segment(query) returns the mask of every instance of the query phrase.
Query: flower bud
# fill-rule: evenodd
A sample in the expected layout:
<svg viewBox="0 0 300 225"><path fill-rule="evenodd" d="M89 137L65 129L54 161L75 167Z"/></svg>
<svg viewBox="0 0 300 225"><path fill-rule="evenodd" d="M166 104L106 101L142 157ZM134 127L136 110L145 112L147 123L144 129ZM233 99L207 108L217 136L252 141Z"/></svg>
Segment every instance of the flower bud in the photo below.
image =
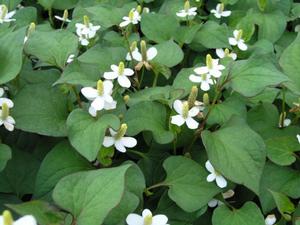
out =
<svg viewBox="0 0 300 225"><path fill-rule="evenodd" d="M267 0L257 0L257 4L259 9L262 11L264 11L267 5Z"/></svg>
<svg viewBox="0 0 300 225"><path fill-rule="evenodd" d="M192 108L194 106L195 102L197 99L198 94L198 90L197 86L193 86L191 90L190 94L188 98L188 102L189 108Z"/></svg>
<svg viewBox="0 0 300 225"><path fill-rule="evenodd" d="M4 120L9 116L9 108L7 104L5 103L3 103L2 106L2 112L1 119Z"/></svg>
<svg viewBox="0 0 300 225"><path fill-rule="evenodd" d="M129 95L125 95L123 98L123 99L126 105L127 103L128 105L129 99L130 101L130 96Z"/></svg>
<svg viewBox="0 0 300 225"><path fill-rule="evenodd" d="M143 61L147 61L147 48L146 43L143 39L140 43L141 52Z"/></svg>
<svg viewBox="0 0 300 225"><path fill-rule="evenodd" d="M86 27L89 27L90 23L89 17L85 15L83 18L84 24Z"/></svg>
<svg viewBox="0 0 300 225"><path fill-rule="evenodd" d="M126 133L128 127L127 124L123 123L125 124L122 124L115 137L116 140L117 138L117 140L123 137Z"/></svg>
<svg viewBox="0 0 300 225"><path fill-rule="evenodd" d="M190 9L190 4L189 0L186 0L184 6L184 10L187 11Z"/></svg>
<svg viewBox="0 0 300 225"><path fill-rule="evenodd" d="M220 12L223 12L224 10L224 3L220 3Z"/></svg>
<svg viewBox="0 0 300 225"><path fill-rule="evenodd" d="M136 9L136 10L140 15L142 11L142 8L139 4Z"/></svg>
<svg viewBox="0 0 300 225"><path fill-rule="evenodd" d="M209 94L208 93L204 93L203 98L203 102L205 106L208 106L210 103Z"/></svg>
<svg viewBox="0 0 300 225"><path fill-rule="evenodd" d="M125 66L123 62L120 62L118 68L118 74L121 75L124 73Z"/></svg>
<svg viewBox="0 0 300 225"><path fill-rule="evenodd" d="M68 18L68 10L65 9L63 15L63 19L65 22Z"/></svg>
<svg viewBox="0 0 300 225"><path fill-rule="evenodd" d="M207 54L206 59L206 66L210 69L214 68L213 67L213 63L212 56L209 54Z"/></svg>
<svg viewBox="0 0 300 225"><path fill-rule="evenodd" d="M3 212L3 224L6 225L13 225L13 219L11 214L10 211L6 210Z"/></svg>
<svg viewBox="0 0 300 225"><path fill-rule="evenodd" d="M97 85L97 90L100 96L101 95L102 95L104 90L103 83L103 81L102 80L98 80Z"/></svg>

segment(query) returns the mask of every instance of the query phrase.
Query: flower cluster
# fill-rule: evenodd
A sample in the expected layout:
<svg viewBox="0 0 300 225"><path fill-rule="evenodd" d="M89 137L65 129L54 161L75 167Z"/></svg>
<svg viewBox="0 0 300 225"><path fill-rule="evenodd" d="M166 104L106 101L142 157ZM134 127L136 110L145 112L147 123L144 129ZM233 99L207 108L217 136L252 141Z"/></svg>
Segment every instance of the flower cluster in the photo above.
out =
<svg viewBox="0 0 300 225"><path fill-rule="evenodd" d="M88 17L86 16L84 16L83 19L84 23L76 23L76 34L78 35L80 43L84 46L88 46L90 42L91 39L95 38L96 34L96 32L102 27L98 25L96 26L95 26L91 23L90 22Z"/></svg>
<svg viewBox="0 0 300 225"><path fill-rule="evenodd" d="M1 106L0 115L0 126L4 125L4 126L8 131L12 131L14 130L14 126L16 122L12 116L10 116L10 109L13 108L14 104L9 98L3 97L4 93L5 92L3 88L0 88L0 108Z"/></svg>

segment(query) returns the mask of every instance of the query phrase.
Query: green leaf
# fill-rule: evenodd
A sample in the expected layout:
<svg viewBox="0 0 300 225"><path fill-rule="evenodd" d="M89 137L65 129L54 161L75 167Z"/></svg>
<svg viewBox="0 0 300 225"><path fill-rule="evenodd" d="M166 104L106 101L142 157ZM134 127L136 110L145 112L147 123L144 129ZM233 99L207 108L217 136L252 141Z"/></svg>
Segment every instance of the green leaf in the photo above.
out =
<svg viewBox="0 0 300 225"><path fill-rule="evenodd" d="M300 94L300 78L299 80L300 72L300 63L299 65L300 57L300 33L299 33L296 39L285 49L280 58L279 62L285 74L289 77L290 81L290 82L287 83L287 87L294 92L296 92L296 94Z"/></svg>
<svg viewBox="0 0 300 225"><path fill-rule="evenodd" d="M1 60L0 69L0 84L3 84L12 80L17 76L20 71L22 66L23 46L24 39L25 35L25 33L24 29L20 29L20 30L10 33L6 35L1 34L0 43L4 43L0 45L0 62Z"/></svg>
<svg viewBox="0 0 300 225"><path fill-rule="evenodd" d="M72 213L76 220L76 224L81 225L89 225L102 224L107 216L113 209L119 205L126 191L127 191L133 194L137 192L141 195L143 191L144 184L142 182L143 179L140 177L139 182L135 184L136 189L135 189L134 193L130 187L128 188L129 183L126 179L132 178L128 180L132 181L133 175L137 176L142 176L136 167L129 164L113 168L96 170L87 172L81 172L74 174L68 176L59 181L54 190L53 197L57 204L64 209Z"/></svg>
<svg viewBox="0 0 300 225"><path fill-rule="evenodd" d="M148 14L144 14L142 17L141 24L141 29L147 38L156 42L159 43L172 39L179 27L178 21L176 20L175 16L171 16L155 13L156 14L149 13Z"/></svg>
<svg viewBox="0 0 300 225"><path fill-rule="evenodd" d="M233 116L230 120L221 127L221 129L215 132L205 131L202 134L202 139L208 154L209 159L216 169L226 177L236 183L244 185L257 194L259 191L259 185L265 162L265 145L263 139L258 134L251 130L244 120L235 116Z"/></svg>
<svg viewBox="0 0 300 225"><path fill-rule="evenodd" d="M230 46L228 42L228 29L226 25L225 24L221 25L213 21L209 21L202 25L200 29L196 34L192 43L192 44L199 45L199 44L207 48L214 48L212 49L219 48L230 48Z"/></svg>
<svg viewBox="0 0 300 225"><path fill-rule="evenodd" d="M172 86L174 87L172 88L184 90L184 96L187 96L190 92L191 89L195 84L189 80L189 76L194 73L194 68L184 68L180 70L180 71L176 76Z"/></svg>
<svg viewBox="0 0 300 225"><path fill-rule="evenodd" d="M15 106L13 110L12 114L16 121L16 127L21 130L55 137L66 136L67 133L66 128L66 121L68 114L67 102L67 98L57 89L52 87L48 84L35 84L25 85L19 92L14 99Z"/></svg>
<svg viewBox="0 0 300 225"><path fill-rule="evenodd" d="M286 136L282 136L280 137L274 137L266 140L266 149L268 154L268 158L275 163L282 166L286 166L291 164L295 162L297 155L293 152L300 151L300 145L296 137Z"/></svg>
<svg viewBox="0 0 300 225"><path fill-rule="evenodd" d="M174 41L170 40L170 41L163 42L155 46L158 52L157 56L152 61L160 64L162 64L168 67L172 67L178 64L183 60L184 56L184 54L182 50Z"/></svg>
<svg viewBox="0 0 300 225"><path fill-rule="evenodd" d="M300 172L287 167L278 166L274 164L267 163L264 169L264 172L262 176L261 184L260 188L259 197L263 211L266 213L270 211L276 207L275 201L274 201L273 197L269 191L270 190L284 194L292 198L296 199L300 197L300 191L299 187L300 181Z"/></svg>
<svg viewBox="0 0 300 225"><path fill-rule="evenodd" d="M212 221L213 225L242 225L240 224L247 225L265 225L264 218L256 204L252 202L246 202L243 206L243 207L239 209L235 209L232 211L224 205L217 207L213 214Z"/></svg>
<svg viewBox="0 0 300 225"><path fill-rule="evenodd" d="M278 209L282 216L287 220L291 220L291 214L295 211L295 207L294 205L287 196L281 193L272 191L270 190L271 193L274 199Z"/></svg>
<svg viewBox="0 0 300 225"><path fill-rule="evenodd" d="M143 131L151 131L154 138L157 143L164 144L169 143L173 140L174 136L172 132L167 129L168 120L167 117L167 111L165 106L161 104L154 102L142 102L137 104L136 104L129 108L124 117L124 121L128 126L127 134L130 136L133 136Z"/></svg>
<svg viewBox="0 0 300 225"><path fill-rule="evenodd" d="M77 3L80 0L66 0L62 1L58 0L38 0L38 3L42 5L45 9L48 9L53 8L61 10L74 8Z"/></svg>
<svg viewBox="0 0 300 225"><path fill-rule="evenodd" d="M6 166L7 162L11 159L12 155L11 156L11 151L10 147L4 144L0 144L0 173Z"/></svg>
<svg viewBox="0 0 300 225"><path fill-rule="evenodd" d="M68 132L68 136L71 143L74 148L83 156L90 161L95 160L102 145L106 130L109 126L116 130L119 128L120 124L118 117L112 114L105 114L97 118L92 117L88 112L81 109L75 109L69 116L67 122Z"/></svg>
<svg viewBox="0 0 300 225"><path fill-rule="evenodd" d="M70 174L81 171L88 170L93 168L88 161L87 161L82 157L72 148L68 142L64 141L55 146L46 156L43 161L38 172L35 184L35 190L34 194L36 198L41 198L46 196L50 194L58 181L62 178Z"/></svg>
<svg viewBox="0 0 300 225"><path fill-rule="evenodd" d="M191 159L180 156L171 156L164 161L163 166L167 174L167 178L163 181L163 185L169 186L168 194L171 199L182 209L187 212L193 212L200 209L205 206L213 197L221 191L215 184L207 182L206 178L208 174L203 167Z"/></svg>
<svg viewBox="0 0 300 225"><path fill-rule="evenodd" d="M68 31L64 30L57 30L55 31L47 31L49 32L41 31L36 31L32 33L25 46L25 50L27 54L33 55L43 62L60 68L64 68L69 55L77 53L78 43L78 38L72 33Z"/></svg>
<svg viewBox="0 0 300 225"><path fill-rule="evenodd" d="M43 201L35 200L34 201L30 201L25 203L19 204L7 204L7 207L11 209L19 214L23 216L28 215L32 215L36 218L37 222L41 225L50 225L48 224L57 225L63 223L64 218L62 213L60 212L48 203Z"/></svg>
<svg viewBox="0 0 300 225"><path fill-rule="evenodd" d="M194 39L196 34L199 30L201 28L202 24L195 24L197 25L189 26L180 26L178 30L177 28L175 39L179 44L190 44Z"/></svg>
<svg viewBox="0 0 300 225"><path fill-rule="evenodd" d="M266 88L270 86L275 86L281 84L289 79L275 67L268 59L261 57L256 56L247 60L241 60L234 63L231 73L232 75L232 79L230 83L231 87L236 91L241 94L247 97L252 97L262 92Z"/></svg>

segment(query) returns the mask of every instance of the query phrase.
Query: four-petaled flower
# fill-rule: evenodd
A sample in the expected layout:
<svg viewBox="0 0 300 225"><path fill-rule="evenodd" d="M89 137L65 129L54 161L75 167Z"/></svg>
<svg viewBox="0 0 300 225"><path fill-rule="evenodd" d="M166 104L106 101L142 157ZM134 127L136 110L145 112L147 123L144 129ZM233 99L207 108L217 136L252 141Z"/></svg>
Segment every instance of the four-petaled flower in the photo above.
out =
<svg viewBox="0 0 300 225"><path fill-rule="evenodd" d="M191 74L189 77L190 81L194 82L195 83L201 83L200 88L204 91L208 91L210 89L210 85L213 85L214 83L214 82L209 74L199 74L199 71L197 67L195 70L194 68L194 72L199 75L197 75Z"/></svg>
<svg viewBox="0 0 300 225"><path fill-rule="evenodd" d="M168 220L167 216L160 214L153 216L151 211L148 209L144 209L142 213L142 216L139 215L134 213L128 215L126 219L126 221L127 225L167 225Z"/></svg>
<svg viewBox="0 0 300 225"><path fill-rule="evenodd" d="M15 221L13 219L11 213L7 210L5 210L0 218L0 225L37 225L36 219L31 215L26 215L22 217Z"/></svg>
<svg viewBox="0 0 300 225"><path fill-rule="evenodd" d="M268 215L265 219L265 225L274 225L276 222L276 218L274 214L270 214L272 215Z"/></svg>
<svg viewBox="0 0 300 225"><path fill-rule="evenodd" d="M243 51L245 51L249 48L248 47L244 42L245 42L243 38L242 40L243 31L241 30L234 30L233 34L234 36L235 37L230 37L229 40L229 44L233 46L238 46L239 49Z"/></svg>
<svg viewBox="0 0 300 225"><path fill-rule="evenodd" d="M133 24L134 25L139 23L141 19L140 13L134 8L132 9L130 10L132 11L130 11L128 16L125 16L122 18L123 20L120 24L119 26L121 27L125 27L129 25L129 24Z"/></svg>
<svg viewBox="0 0 300 225"><path fill-rule="evenodd" d="M213 182L215 180L217 184L220 188L225 188L227 186L227 182L225 178L217 171L214 168L210 162L211 161L207 161L205 164L206 169L211 173L207 176L207 181L209 182Z"/></svg>
<svg viewBox="0 0 300 225"><path fill-rule="evenodd" d="M129 79L128 80L128 76L132 76L134 73L134 71L133 70L129 68L125 68L125 66L123 62L121 62L120 61L119 66L115 65L111 65L111 68L112 72L105 72L103 76L106 79L112 80L117 79L118 82L120 86L127 88L131 87L131 83Z"/></svg>
<svg viewBox="0 0 300 225"><path fill-rule="evenodd" d="M114 145L117 150L123 153L127 152L126 151L126 147L129 148L135 147L137 145L137 141L135 138L131 137L124 137L124 134L125 136L127 129L127 125L123 123L118 131L114 131L113 129L109 128L109 131L111 136L106 136L104 137L103 146L106 147L110 147Z"/></svg>
<svg viewBox="0 0 300 225"><path fill-rule="evenodd" d="M78 35L81 45L86 46L89 44L90 39L94 38L96 36L96 32L100 29L100 26L95 26L91 23L89 22L89 18L86 16L84 16L84 24L78 23L75 24L76 28L76 34Z"/></svg>
<svg viewBox="0 0 300 225"><path fill-rule="evenodd" d="M141 53L138 51L133 51L132 54L133 58L138 62L140 62L135 66L136 70L140 70L144 65L146 68L146 69L150 70L152 67L149 62L155 58L157 54L157 50L155 47L151 47L148 49L147 50L146 43L143 39L140 44L141 49Z"/></svg>
<svg viewBox="0 0 300 225"><path fill-rule="evenodd" d="M15 15L16 11L15 10L10 12L8 12L8 10L7 6L2 4L1 6L0 4L0 24L4 23L5 22L9 22L14 21L16 20L11 18Z"/></svg>
<svg viewBox="0 0 300 225"><path fill-rule="evenodd" d="M219 78L222 74L221 70L224 70L225 68L225 66L221 65L219 65L219 59L213 59L209 53L206 57L206 66L196 68L195 71L198 74L208 74L216 78Z"/></svg>
<svg viewBox="0 0 300 225"><path fill-rule="evenodd" d="M0 98L0 108L1 106L0 115L0 126L4 125L5 128L9 131L13 131L14 129L15 122L14 118L10 116L10 114L9 109L13 107L14 105L12 101L10 99L6 98Z"/></svg>
<svg viewBox="0 0 300 225"><path fill-rule="evenodd" d="M219 3L218 5L217 3L216 9L213 9L209 12L213 13L216 18L227 17L231 15L231 11L224 11L224 5L223 3Z"/></svg>
<svg viewBox="0 0 300 225"><path fill-rule="evenodd" d="M197 128L199 124L193 117L197 116L200 111L200 108L195 106L190 109L189 110L189 105L187 101L174 100L173 106L174 110L178 113L178 115L172 116L171 119L171 123L176 125L178 126L182 126L185 122L189 129L195 129Z"/></svg>
<svg viewBox="0 0 300 225"><path fill-rule="evenodd" d="M184 9L183 9L176 13L177 16L182 18L186 18L188 20L192 18L197 15L197 7L190 7L190 5L189 1L186 1L184 5Z"/></svg>
<svg viewBox="0 0 300 225"><path fill-rule="evenodd" d="M113 84L111 81L107 80L104 81L100 80L97 83L97 89L90 87L85 87L81 89L82 94L89 100L92 101L89 111L90 114L95 117L97 113L97 111L99 111L103 109L108 110L116 108L116 101L114 101L111 95L112 93L113 88Z"/></svg>
<svg viewBox="0 0 300 225"><path fill-rule="evenodd" d="M233 58L231 59L236 60L237 58L237 54L229 51L230 50L226 48L225 50L221 49L216 49L216 53L219 58L222 59L226 57Z"/></svg>

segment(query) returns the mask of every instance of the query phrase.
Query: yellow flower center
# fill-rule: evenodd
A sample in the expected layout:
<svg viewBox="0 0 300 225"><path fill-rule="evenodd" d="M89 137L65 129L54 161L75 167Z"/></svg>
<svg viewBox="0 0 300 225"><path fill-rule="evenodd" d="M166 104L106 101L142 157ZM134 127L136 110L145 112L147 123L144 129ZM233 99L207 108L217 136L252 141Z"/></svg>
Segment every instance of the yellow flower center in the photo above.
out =
<svg viewBox="0 0 300 225"><path fill-rule="evenodd" d="M2 106L2 113L1 118L2 120L6 120L9 115L9 108L7 104L5 103L3 103Z"/></svg>
<svg viewBox="0 0 300 225"><path fill-rule="evenodd" d="M63 20L67 20L68 18L68 10L64 10L63 16Z"/></svg>
<svg viewBox="0 0 300 225"><path fill-rule="evenodd" d="M242 38L243 32L244 31L240 30L238 31L237 40L240 40Z"/></svg>
<svg viewBox="0 0 300 225"><path fill-rule="evenodd" d="M7 9L6 5L2 5L0 6L1 8L1 13L0 18L3 19L5 18L8 12L8 7Z"/></svg>
<svg viewBox="0 0 300 225"><path fill-rule="evenodd" d="M147 61L147 50L146 43L143 39L140 44L141 49L142 59L143 61Z"/></svg>
<svg viewBox="0 0 300 225"><path fill-rule="evenodd" d="M186 118L188 117L189 109L189 105L187 101L186 100L183 104L182 115L185 119Z"/></svg>
<svg viewBox="0 0 300 225"><path fill-rule="evenodd" d="M230 57L231 53L230 53L229 49L226 48L224 52L225 53L225 57Z"/></svg>
<svg viewBox="0 0 300 225"><path fill-rule="evenodd" d="M213 67L213 60L211 55L209 54L207 54L206 59L206 67L207 65L208 69L212 69Z"/></svg>
<svg viewBox="0 0 300 225"><path fill-rule="evenodd" d="M97 90L99 95L103 95L104 89L103 85L103 81L101 80L100 79L97 83Z"/></svg>
<svg viewBox="0 0 300 225"><path fill-rule="evenodd" d="M219 13L222 13L224 10L224 3L220 3L219 11L220 9Z"/></svg>
<svg viewBox="0 0 300 225"><path fill-rule="evenodd" d="M118 68L118 73L119 75L123 75L124 73L125 66L123 62L120 62Z"/></svg>
<svg viewBox="0 0 300 225"><path fill-rule="evenodd" d="M128 16L130 21L133 21L134 17L134 9L132 9L129 13L129 15Z"/></svg>
<svg viewBox="0 0 300 225"><path fill-rule="evenodd" d="M86 27L89 27L90 25L89 17L85 15L83 18L84 24Z"/></svg>
<svg viewBox="0 0 300 225"><path fill-rule="evenodd" d="M4 225L13 225L13 219L11 213L7 210L6 209L3 213L3 219Z"/></svg>
<svg viewBox="0 0 300 225"><path fill-rule="evenodd" d="M122 138L126 133L128 127L127 124L124 123L124 125L123 123L115 136L115 140L116 138L117 140Z"/></svg>
<svg viewBox="0 0 300 225"><path fill-rule="evenodd" d="M187 0L186 2L185 0L184 9L186 11L188 11L190 8L190 2Z"/></svg>
<svg viewBox="0 0 300 225"><path fill-rule="evenodd" d="M144 219L144 225L151 225L152 223L152 215L147 215Z"/></svg>

